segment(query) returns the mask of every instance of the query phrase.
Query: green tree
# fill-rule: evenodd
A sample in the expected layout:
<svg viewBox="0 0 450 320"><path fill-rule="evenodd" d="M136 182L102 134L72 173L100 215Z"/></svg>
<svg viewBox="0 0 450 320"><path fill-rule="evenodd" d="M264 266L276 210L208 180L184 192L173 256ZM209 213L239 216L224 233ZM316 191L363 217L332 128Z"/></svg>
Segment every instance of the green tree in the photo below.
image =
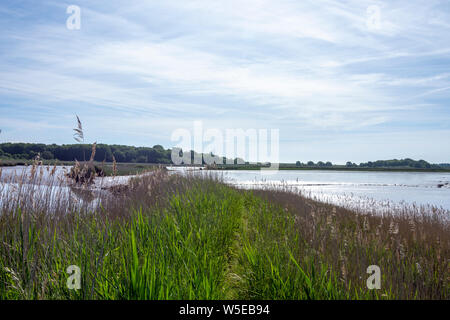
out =
<svg viewBox="0 0 450 320"><path fill-rule="evenodd" d="M54 157L53 153L47 150L43 152L42 151L41 157L46 160L52 160Z"/></svg>

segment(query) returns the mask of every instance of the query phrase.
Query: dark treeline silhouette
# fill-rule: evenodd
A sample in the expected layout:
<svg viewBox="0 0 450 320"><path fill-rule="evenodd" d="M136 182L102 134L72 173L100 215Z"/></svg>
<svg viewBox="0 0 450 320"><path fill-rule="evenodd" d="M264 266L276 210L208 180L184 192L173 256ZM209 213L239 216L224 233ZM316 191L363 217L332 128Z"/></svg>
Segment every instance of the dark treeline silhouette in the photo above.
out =
<svg viewBox="0 0 450 320"><path fill-rule="evenodd" d="M38 155L40 159L45 160L74 161L76 160L81 161L89 160L92 150L92 144L76 144L58 145L54 144L48 145L44 144L24 143L4 143L0 145L0 158L23 160L34 160ZM96 144L96 149L94 161L100 162L104 161L109 162L113 162L113 155L117 162L128 163L142 163L165 164L171 164L172 160L171 155L173 150L167 149L160 145L156 145L152 147L138 147L122 145L118 145ZM214 163L219 164L223 163L244 164L244 160L239 158L229 159L212 154L201 154L193 151L190 151L190 157L184 158L184 164L210 164ZM174 150L179 150L179 156L183 157L183 150L175 147ZM204 161L210 158L209 162Z"/></svg>
<svg viewBox="0 0 450 320"><path fill-rule="evenodd" d="M328 161L326 162L319 161L316 163L315 163L312 161L308 161L307 163L303 163L299 161L297 161L296 164L297 167L332 167L333 165L332 163Z"/></svg>
<svg viewBox="0 0 450 320"><path fill-rule="evenodd" d="M41 159L48 160L72 161L76 160L83 161L89 159L93 145L87 144L53 145L25 143L4 143L0 145L0 157L15 159L34 159L38 154ZM157 163L171 163L171 149L164 149L161 145L156 145L152 147L139 147L120 145L97 144L95 156L94 160L99 162L103 161L112 162L114 156L117 162Z"/></svg>
<svg viewBox="0 0 450 320"><path fill-rule="evenodd" d="M72 144L62 145L50 144L52 145L29 143L4 143L0 145L0 158L27 160L35 159L38 155L43 160L76 161L75 160L81 161L88 160L91 154L92 148L92 144ZM109 162L113 162L113 155L117 162L170 164L172 149L165 149L160 145L156 145L152 147L138 147L122 145L117 145L97 144L95 156L94 160L100 162L104 161ZM424 160L415 160L407 158L405 159L381 160L357 164L350 161L346 163L345 167L363 168L405 168L428 169L450 168L450 164L446 163L438 164L431 164ZM295 164L296 167L318 167L322 168L339 167L328 161L324 162L320 161L316 163L309 161L305 163L298 161ZM232 163L249 165L242 159L238 159L228 160L224 157L214 156L216 164ZM191 151L191 163L198 163L194 160L199 158L202 164L205 164L204 157L205 156Z"/></svg>
<svg viewBox="0 0 450 320"><path fill-rule="evenodd" d="M371 161L363 163L358 164L350 162L350 161L346 163L345 167L356 168L405 168L426 169L430 169L449 168L450 166L447 164L431 164L424 160L415 160L407 158L405 159L401 159L383 160ZM330 167L334 166L330 161L325 163L321 161L315 163L311 161L304 163L297 161L295 166L302 167Z"/></svg>
<svg viewBox="0 0 450 320"><path fill-rule="evenodd" d="M398 159L388 160L380 160L372 162L370 161L366 163L361 163L359 166L363 167L367 167L371 168L372 167L376 168L383 167L400 167L423 168L427 168L425 169L434 168L439 168L440 166L435 164L431 164L424 160L418 160L418 161L407 158L406 159L396 160Z"/></svg>

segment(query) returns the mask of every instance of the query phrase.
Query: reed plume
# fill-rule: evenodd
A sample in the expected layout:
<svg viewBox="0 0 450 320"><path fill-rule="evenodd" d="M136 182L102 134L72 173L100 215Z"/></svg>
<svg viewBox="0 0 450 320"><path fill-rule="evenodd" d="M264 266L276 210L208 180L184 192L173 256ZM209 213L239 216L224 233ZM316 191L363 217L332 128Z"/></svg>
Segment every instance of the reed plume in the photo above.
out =
<svg viewBox="0 0 450 320"><path fill-rule="evenodd" d="M112 155L113 159L113 176L116 176L117 172L117 163L114 155Z"/></svg>
<svg viewBox="0 0 450 320"><path fill-rule="evenodd" d="M75 131L74 136L74 138L77 142L82 143L84 142L84 134L82 124L78 116L79 115L76 115L77 121L77 128L72 129Z"/></svg>

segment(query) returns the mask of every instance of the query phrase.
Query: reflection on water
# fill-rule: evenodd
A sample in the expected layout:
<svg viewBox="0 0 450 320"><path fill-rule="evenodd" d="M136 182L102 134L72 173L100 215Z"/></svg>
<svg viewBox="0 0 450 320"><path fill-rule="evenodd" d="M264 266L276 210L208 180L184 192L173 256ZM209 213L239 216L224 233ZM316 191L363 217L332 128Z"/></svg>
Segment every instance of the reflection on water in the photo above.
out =
<svg viewBox="0 0 450 320"><path fill-rule="evenodd" d="M66 176L71 167L55 166L57 167L38 166L33 168L32 166L18 166L16 167L5 167L1 168L0 183L0 209L6 210L17 208L25 209L31 207L33 210L58 211L70 212L72 210L78 210L82 208L89 210L93 210L99 205L100 190L92 190L75 186L71 182Z"/></svg>
<svg viewBox="0 0 450 320"><path fill-rule="evenodd" d="M95 197L94 193L90 190L86 188L81 188L71 187L71 192L76 196L83 201L88 202L92 202L95 198Z"/></svg>
<svg viewBox="0 0 450 320"><path fill-rule="evenodd" d="M274 173L268 174L253 170L225 170L216 172L228 183L241 188L252 189L270 188L275 189L286 188L320 200L342 205L345 202L351 201L359 206L372 205L373 200L377 202L378 206L389 206L407 204L415 204L419 206L426 206L430 205L450 210L450 173L442 172L382 172L311 170L281 170ZM197 171L197 174L204 174L206 171Z"/></svg>
<svg viewBox="0 0 450 320"><path fill-rule="evenodd" d="M183 168L169 168L172 172L217 175L222 178L225 182L240 188L253 189L288 189L295 192L300 192L306 196L335 204L355 207L369 210L374 208L390 210L394 206L411 205L440 207L450 212L450 173L434 172L375 172L353 171L305 170L288 170L273 172L269 174L253 170L231 170L227 171L187 170ZM108 187L126 184L134 176L96 178L95 183L88 189L73 186L65 176L70 167L39 167L35 176L25 184L20 183L23 175L31 176L32 167L1 167L0 184L0 208L3 201L15 201L20 194L42 199L47 203L51 201L62 204L65 197L82 207L88 205L92 207L98 205L98 200Z"/></svg>
<svg viewBox="0 0 450 320"><path fill-rule="evenodd" d="M26 183L43 184L55 183L56 181L61 182L66 182L65 174L70 170L71 166L39 166L35 167L35 174L33 174L33 166L15 166L13 167L0 167L1 172L0 179L0 183L19 183L24 181L23 177L26 177L25 181Z"/></svg>
<svg viewBox="0 0 450 320"><path fill-rule="evenodd" d="M87 187L74 184L72 180L66 177L71 168L70 166L54 166L56 167L40 166L35 167L29 166L17 166L15 167L4 167L0 168L0 209L6 210L19 207L23 209L28 206L32 206L34 210L39 209L69 212L73 210L78 210L82 208L87 211L93 211L108 197L113 196L108 190L113 187L117 188L124 185L128 184L129 180L136 176L96 177L93 184Z"/></svg>

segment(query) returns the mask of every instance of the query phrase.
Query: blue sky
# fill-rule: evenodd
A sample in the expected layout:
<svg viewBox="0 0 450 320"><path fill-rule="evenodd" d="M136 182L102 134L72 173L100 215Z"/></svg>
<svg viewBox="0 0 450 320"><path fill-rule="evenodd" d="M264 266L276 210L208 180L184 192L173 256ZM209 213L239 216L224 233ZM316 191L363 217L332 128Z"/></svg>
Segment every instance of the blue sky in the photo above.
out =
<svg viewBox="0 0 450 320"><path fill-rule="evenodd" d="M328 0L292 1L229 0L225 1L24 1L16 0L0 2L0 142L11 141L54 143L74 143L71 130L75 125L75 114L79 115L84 124L86 141L147 146L158 144L171 148L170 134L177 128L191 129L195 120L202 120L205 128L280 129L280 161L331 161L339 163L408 157L436 162L450 162L450 1L332 1ZM66 29L67 8L70 4L81 7L81 30ZM380 20L372 20L373 7L378 9Z"/></svg>

